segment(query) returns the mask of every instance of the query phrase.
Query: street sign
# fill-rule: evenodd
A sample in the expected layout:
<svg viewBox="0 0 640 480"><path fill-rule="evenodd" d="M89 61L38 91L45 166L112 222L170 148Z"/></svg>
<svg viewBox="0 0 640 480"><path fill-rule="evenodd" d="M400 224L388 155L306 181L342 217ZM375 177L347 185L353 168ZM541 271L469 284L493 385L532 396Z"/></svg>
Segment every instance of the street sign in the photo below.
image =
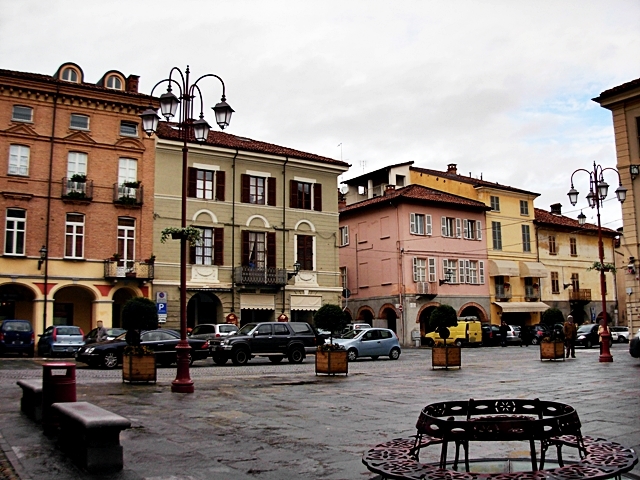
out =
<svg viewBox="0 0 640 480"><path fill-rule="evenodd" d="M158 315L167 315L167 304L165 303L158 303L157 306L157 311Z"/></svg>
<svg viewBox="0 0 640 480"><path fill-rule="evenodd" d="M156 292L156 303L161 304L166 304L168 299L167 292L159 291L160 292Z"/></svg>
<svg viewBox="0 0 640 480"><path fill-rule="evenodd" d="M159 314L158 317L158 322L161 323L166 323L167 319L167 314Z"/></svg>
<svg viewBox="0 0 640 480"><path fill-rule="evenodd" d="M344 287L342 293L342 297L343 297L348 299L351 295L351 291L349 289L345 288Z"/></svg>

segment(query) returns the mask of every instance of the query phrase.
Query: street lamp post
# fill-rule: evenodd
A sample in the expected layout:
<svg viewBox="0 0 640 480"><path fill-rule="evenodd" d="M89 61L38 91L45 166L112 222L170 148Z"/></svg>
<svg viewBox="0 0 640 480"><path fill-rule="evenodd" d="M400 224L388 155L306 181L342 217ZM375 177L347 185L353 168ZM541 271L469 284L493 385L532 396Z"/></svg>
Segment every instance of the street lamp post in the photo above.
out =
<svg viewBox="0 0 640 480"><path fill-rule="evenodd" d="M167 92L160 96L160 109L167 122L179 113L177 125L183 142L182 156L181 229L186 228L187 215L188 163L188 141L194 139L198 142L206 141L211 127L204 119L202 94L198 84L203 78L214 77L218 79L222 85L222 95L221 102L212 107L215 113L217 123L221 129L226 128L229 124L233 110L226 102L224 81L218 76L213 74L207 74L200 77L194 82L190 84L190 71L188 65L184 73L176 66L171 69L169 77L158 82L153 88L150 95L153 96L153 92L160 84L167 83ZM189 355L190 349L187 339L186 290L187 240L183 234L180 239L180 340L176 348L177 352L177 372L176 377L172 384L172 392L183 393L194 393L194 385L189 373ZM149 106L141 115L144 130L150 137L156 130L158 125L159 117L155 108ZM200 100L200 114L198 120L193 119L195 94ZM178 88L180 96L176 97L172 92L172 85ZM173 78L174 74L179 77L180 81Z"/></svg>
<svg viewBox="0 0 640 480"><path fill-rule="evenodd" d="M602 238L602 231L600 215L600 208L608 193L609 185L604 181L603 172L609 170L615 171L618 176L619 186L615 192L620 203L624 202L626 198L626 189L622 185L619 173L615 168L603 168L594 162L592 171L584 169L578 169L573 172L571 176L571 188L568 194L570 202L574 206L577 204L579 193L574 187L573 180L573 176L579 171L588 173L590 180L589 192L586 197L590 208L596 208L597 216L598 240L598 248L600 269L600 284L602 307L603 323L604 331L602 335L602 347L598 362L612 362L613 358L610 352L609 341L610 334L607 326L606 291L604 260L604 250ZM578 217L580 225L584 224L586 217L582 212Z"/></svg>

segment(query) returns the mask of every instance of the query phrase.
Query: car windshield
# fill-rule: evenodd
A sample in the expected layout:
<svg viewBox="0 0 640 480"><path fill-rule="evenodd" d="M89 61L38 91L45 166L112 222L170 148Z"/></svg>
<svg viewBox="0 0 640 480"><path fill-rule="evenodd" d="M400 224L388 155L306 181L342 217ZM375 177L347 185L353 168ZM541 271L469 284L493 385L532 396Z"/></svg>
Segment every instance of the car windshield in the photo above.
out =
<svg viewBox="0 0 640 480"><path fill-rule="evenodd" d="M29 332L31 331L31 325L26 322L13 322L4 322L2 325L3 329L8 332L10 331Z"/></svg>
<svg viewBox="0 0 640 480"><path fill-rule="evenodd" d="M114 340L120 340L125 341L126 334L126 330L125 332L116 337Z"/></svg>
<svg viewBox="0 0 640 480"><path fill-rule="evenodd" d="M67 326L65 327L57 327L57 335L81 335L81 333L79 327L71 326Z"/></svg>
<svg viewBox="0 0 640 480"><path fill-rule="evenodd" d="M578 328L577 333L589 333L591 330L593 326L594 325L583 325Z"/></svg>
<svg viewBox="0 0 640 480"><path fill-rule="evenodd" d="M342 338L345 339L352 339L362 334L363 332L363 330L352 330L342 335Z"/></svg>
<svg viewBox="0 0 640 480"><path fill-rule="evenodd" d="M251 323L244 325L237 333L240 335L246 335L250 333L257 325L256 323Z"/></svg>

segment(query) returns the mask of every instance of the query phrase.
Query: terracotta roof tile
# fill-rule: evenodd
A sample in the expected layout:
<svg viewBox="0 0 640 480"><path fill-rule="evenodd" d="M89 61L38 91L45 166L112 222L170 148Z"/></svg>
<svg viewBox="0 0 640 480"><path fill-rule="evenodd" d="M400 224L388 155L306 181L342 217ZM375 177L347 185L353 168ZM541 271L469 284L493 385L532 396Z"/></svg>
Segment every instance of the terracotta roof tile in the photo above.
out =
<svg viewBox="0 0 640 480"><path fill-rule="evenodd" d="M349 205L340 209L340 213L357 210L393 200L404 202L439 203L459 209L466 209L478 211L486 211L491 209L484 203L419 185L413 184L389 192L385 195L376 197Z"/></svg>
<svg viewBox="0 0 640 480"><path fill-rule="evenodd" d="M567 229L572 229L576 231L576 233L597 233L598 228L597 225L586 223L581 226L577 220L561 215L557 215L535 207L535 223L541 225L548 225L558 227L563 227ZM603 227L602 228L603 235L604 234L612 236L617 236L619 232Z"/></svg>
<svg viewBox="0 0 640 480"><path fill-rule="evenodd" d="M344 162L321 156L289 148L217 131L212 130L209 134L207 141L203 144L214 146L266 154L277 155L338 165L348 168L350 165ZM172 124L165 122L160 122L156 133L159 138L174 140L181 140L180 131ZM195 138L191 137L190 141L195 143Z"/></svg>
<svg viewBox="0 0 640 480"><path fill-rule="evenodd" d="M604 91L598 97L593 99L593 100L597 102L601 100L615 95L635 88L640 87L640 79L636 79L631 81L612 88Z"/></svg>

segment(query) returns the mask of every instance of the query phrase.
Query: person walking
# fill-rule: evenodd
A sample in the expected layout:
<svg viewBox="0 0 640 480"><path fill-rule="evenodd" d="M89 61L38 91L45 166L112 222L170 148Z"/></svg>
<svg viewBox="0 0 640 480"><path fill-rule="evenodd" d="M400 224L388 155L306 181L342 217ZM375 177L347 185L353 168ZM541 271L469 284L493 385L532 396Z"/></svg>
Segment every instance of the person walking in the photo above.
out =
<svg viewBox="0 0 640 480"><path fill-rule="evenodd" d="M507 324L503 319L499 328L501 339L501 346L506 348L507 344L507 333L509 329L508 325Z"/></svg>
<svg viewBox="0 0 640 480"><path fill-rule="evenodd" d="M563 325L563 332L566 351L566 358L570 357L575 359L575 341L577 337L577 329L573 319L573 315L568 315L566 320Z"/></svg>
<svg viewBox="0 0 640 480"><path fill-rule="evenodd" d="M101 321L97 321L97 326L96 341L98 342L102 342L107 340L108 338L108 334L107 329L103 326L103 322Z"/></svg>

